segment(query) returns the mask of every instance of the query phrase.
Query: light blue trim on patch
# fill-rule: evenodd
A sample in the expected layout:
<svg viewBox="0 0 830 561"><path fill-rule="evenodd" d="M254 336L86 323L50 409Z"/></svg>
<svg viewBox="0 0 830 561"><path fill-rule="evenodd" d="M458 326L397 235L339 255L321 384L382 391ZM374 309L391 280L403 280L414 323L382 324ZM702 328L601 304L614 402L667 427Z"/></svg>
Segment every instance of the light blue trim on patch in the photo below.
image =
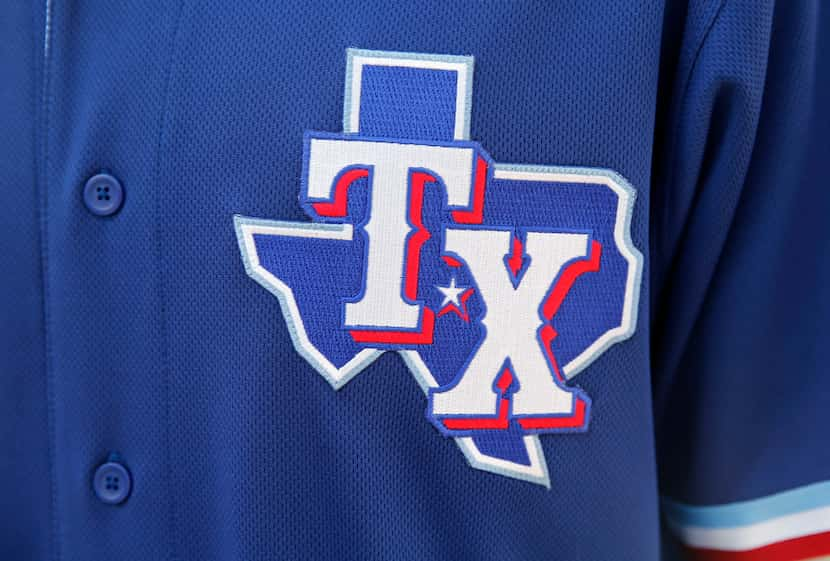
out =
<svg viewBox="0 0 830 561"><path fill-rule="evenodd" d="M258 219L234 215L234 225L240 252L242 256L246 273L259 284L277 297L295 350L328 381L335 390L339 389L378 358L384 351L377 349L364 349L342 367L337 368L324 357L308 338L303 323L296 300L290 287L273 277L279 284L264 274L262 265L255 265L247 247L243 226L248 225L265 227L286 228L302 231L311 231L342 232L352 226L341 224L294 222ZM324 358L315 357L314 352L319 354ZM361 354L362 358L355 360Z"/></svg>
<svg viewBox="0 0 830 561"><path fill-rule="evenodd" d="M514 467L500 467L494 460L501 459L480 452L472 439L470 441L470 446L475 447L481 459L475 458L471 450L459 442L459 445L469 465L473 468L506 477L517 479L545 487L549 492L552 488L547 464L538 435L525 435L523 440L528 456L533 465L538 465L542 475L532 475L519 470ZM504 460L504 464L522 465ZM463 439L458 437L457 442Z"/></svg>
<svg viewBox="0 0 830 561"><path fill-rule="evenodd" d="M472 437L452 437L472 468L507 477L518 479L542 486L550 490L551 484L547 463L537 434L523 436L523 443L531 464L528 466L481 453ZM424 393L428 395L430 389L438 386L433 376L417 351L407 350L399 350L399 354ZM534 474L533 469L539 472Z"/></svg>
<svg viewBox="0 0 830 561"><path fill-rule="evenodd" d="M687 505L664 497L661 502L665 513L671 524L683 527L724 528L744 526L757 523L784 516L818 508L830 506L830 481L824 481L757 499L714 506L699 506Z"/></svg>
<svg viewBox="0 0 830 561"><path fill-rule="evenodd" d="M616 328L609 330L596 341L605 338L595 349L590 347L582 354L588 353L585 357L581 355L562 367L562 372L566 379L570 380L586 368L613 345L629 338L636 332L639 313L639 303L644 257L634 244L631 235L631 225L637 193L633 186L621 175L611 170L602 168L551 166L538 165L504 164L495 163L494 174L503 171L581 176L591 176L604 179L618 187L620 192L609 186L614 191L623 206L622 239L619 249L633 271L632 279L627 279L624 306L630 306L631 314L628 321ZM619 217L615 217L615 243L617 230L620 226ZM567 178L560 181L567 182Z"/></svg>
<svg viewBox="0 0 830 561"><path fill-rule="evenodd" d="M462 137L454 140L469 140L471 121L473 85L474 57L462 55L441 55L425 53L416 53L370 50L354 48L347 48L347 58L344 91L343 122L343 133L357 133L359 130L352 130L350 123L351 119L351 108L353 101L353 94L352 90L354 57L392 59L422 61L431 61L444 62L464 65L466 72L466 77L463 107Z"/></svg>
<svg viewBox="0 0 830 561"><path fill-rule="evenodd" d="M363 349L346 364L338 369L312 344L306 332L292 289L258 263L256 252L251 233L242 232L245 225L293 230L300 237L305 237L301 232L318 232L317 237L344 240L354 232L352 224L309 222L286 222L248 218L236 215L234 221L237 238L247 274L278 298L294 348L337 390L384 352L379 349ZM610 346L631 336L636 329L643 262L643 257L631 240L630 229L636 191L623 177L609 170L589 168L527 165L492 164L492 172L505 171L582 176L582 181L575 177L572 182L594 185L593 181L586 181L585 176L592 176L615 192L619 200L614 230L615 243L628 263L630 272L626 280L625 306L629 309L628 316L624 313L619 327L607 331L595 347L590 347L569 364L579 366L568 369L568 365L562 366L563 375L569 379L586 367ZM474 57L468 56L421 54L353 49L347 49L347 63L344 93L343 133L356 134L360 125L352 126L353 109L360 110L359 99L361 84L354 84L356 56L363 58L361 66L372 65L371 59L417 61L407 67L457 72L454 141L469 141L470 135ZM531 465L527 466L482 453L471 437L454 438L472 467L493 473L542 485L550 489L550 479L544 453L538 435L526 435L523 440ZM399 354L412 372L419 386L426 392L437 384L417 351L399 350ZM451 64L456 68L435 68L436 62ZM566 177L557 181L569 182Z"/></svg>

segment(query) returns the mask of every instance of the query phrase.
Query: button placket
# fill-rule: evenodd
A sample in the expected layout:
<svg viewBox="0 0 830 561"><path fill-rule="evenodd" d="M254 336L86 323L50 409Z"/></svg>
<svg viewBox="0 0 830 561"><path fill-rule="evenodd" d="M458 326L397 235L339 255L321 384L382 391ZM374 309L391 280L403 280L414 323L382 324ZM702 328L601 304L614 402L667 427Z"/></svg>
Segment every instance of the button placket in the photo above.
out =
<svg viewBox="0 0 830 561"><path fill-rule="evenodd" d="M95 472L93 479L93 489L98 499L107 504L115 505L120 504L127 500L132 488L132 478L129 472L123 463L117 460L117 456L111 456L109 460L98 467Z"/></svg>
<svg viewBox="0 0 830 561"><path fill-rule="evenodd" d="M113 176L107 173L100 173L89 178L85 184L83 191L83 200L88 210L92 213L98 216L108 216L117 212L122 205L124 196L124 191L120 181Z"/></svg>

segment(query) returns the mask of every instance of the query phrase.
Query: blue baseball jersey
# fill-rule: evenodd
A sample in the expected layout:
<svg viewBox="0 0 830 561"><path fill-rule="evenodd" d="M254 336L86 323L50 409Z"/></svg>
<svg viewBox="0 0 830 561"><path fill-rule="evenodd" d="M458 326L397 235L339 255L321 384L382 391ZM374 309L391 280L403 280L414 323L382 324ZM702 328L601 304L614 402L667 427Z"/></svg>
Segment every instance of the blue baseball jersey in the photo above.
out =
<svg viewBox="0 0 830 561"><path fill-rule="evenodd" d="M335 560L794 561L830 556L830 233L830 194L823 166L830 157L830 5L816 1L694 0L671 2L277 2L48 0L4 3L0 14L0 560Z"/></svg>

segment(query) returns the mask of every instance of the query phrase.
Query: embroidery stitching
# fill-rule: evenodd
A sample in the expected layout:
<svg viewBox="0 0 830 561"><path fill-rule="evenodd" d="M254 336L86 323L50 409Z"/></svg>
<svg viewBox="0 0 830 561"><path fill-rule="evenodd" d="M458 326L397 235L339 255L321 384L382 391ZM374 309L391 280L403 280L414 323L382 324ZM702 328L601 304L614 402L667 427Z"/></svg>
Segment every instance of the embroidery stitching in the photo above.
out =
<svg viewBox="0 0 830 561"><path fill-rule="evenodd" d="M278 297L295 349L337 390L384 352L397 350L428 397L426 415L441 433L454 439L472 467L550 487L539 433L586 431L592 402L583 391L565 384L611 345L632 335L636 325L642 257L629 239L635 191L619 174L599 169L495 164L479 144L469 140L473 58L348 50L343 133L306 132L300 203L314 222L304 223L233 217L247 274ZM316 264L324 254L327 269ZM602 305L590 307L602 295ZM338 270L336 283L329 269Z"/></svg>

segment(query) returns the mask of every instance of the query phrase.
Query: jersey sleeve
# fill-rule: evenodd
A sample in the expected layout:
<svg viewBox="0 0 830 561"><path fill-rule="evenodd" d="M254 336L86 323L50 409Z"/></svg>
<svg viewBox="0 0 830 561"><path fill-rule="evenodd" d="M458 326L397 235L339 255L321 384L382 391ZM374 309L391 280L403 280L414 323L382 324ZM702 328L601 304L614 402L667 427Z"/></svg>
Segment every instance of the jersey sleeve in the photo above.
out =
<svg viewBox="0 0 830 561"><path fill-rule="evenodd" d="M825 167L830 156L830 6L820 2L722 2L693 2L684 18L675 64L661 86L671 93L658 134L656 165L659 179L652 208L653 353L654 403L664 525L691 559L788 561L830 555L830 448L827 444L830 415L830 237L827 229L830 199Z"/></svg>

